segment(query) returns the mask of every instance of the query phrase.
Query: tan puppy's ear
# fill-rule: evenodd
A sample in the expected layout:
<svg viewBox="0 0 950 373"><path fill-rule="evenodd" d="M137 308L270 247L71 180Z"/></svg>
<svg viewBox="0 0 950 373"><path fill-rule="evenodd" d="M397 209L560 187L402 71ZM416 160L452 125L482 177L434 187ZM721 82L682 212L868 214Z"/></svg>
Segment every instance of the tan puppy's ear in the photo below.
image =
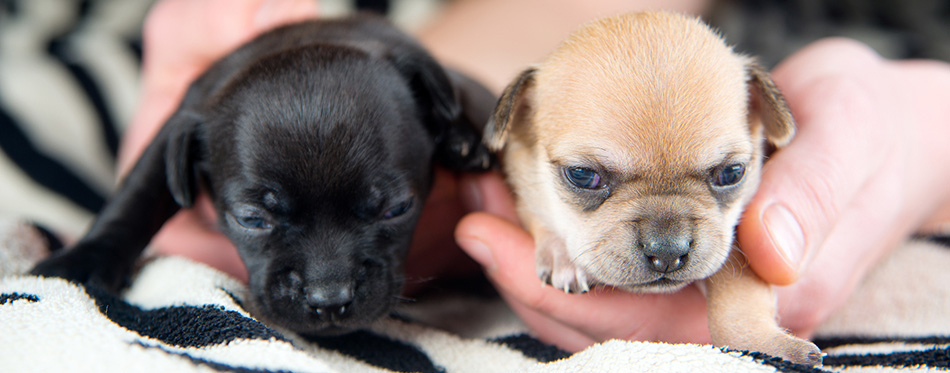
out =
<svg viewBox="0 0 950 373"><path fill-rule="evenodd" d="M765 136L771 143L778 147L788 145L795 133L795 122L793 117L784 97L778 89L766 70L755 61L751 61L746 65L749 72L749 82L751 97L750 103L752 111L758 114L764 127Z"/></svg>
<svg viewBox="0 0 950 373"><path fill-rule="evenodd" d="M532 85L533 87L535 68L529 68L521 73L512 83L507 86L498 101L494 113L486 125L483 137L483 143L492 151L496 152L504 148L505 143L516 115L523 102L522 97Z"/></svg>

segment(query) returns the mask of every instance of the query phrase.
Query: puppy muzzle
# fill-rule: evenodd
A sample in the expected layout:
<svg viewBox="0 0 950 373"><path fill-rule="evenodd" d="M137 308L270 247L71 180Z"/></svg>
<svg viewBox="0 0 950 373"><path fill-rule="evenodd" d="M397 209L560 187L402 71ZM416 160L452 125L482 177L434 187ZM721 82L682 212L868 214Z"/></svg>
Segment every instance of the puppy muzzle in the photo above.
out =
<svg viewBox="0 0 950 373"><path fill-rule="evenodd" d="M637 244L641 259L645 267L652 271L662 274L669 274L684 268L689 259L691 250L695 241L693 237L693 228L688 219L681 217L669 217L657 219L642 219L638 225Z"/></svg>
<svg viewBox="0 0 950 373"><path fill-rule="evenodd" d="M270 321L304 335L313 336L327 336L344 334L366 326L388 313L393 307L402 287L394 271L379 265L368 263L356 266L345 266L338 263L326 263L306 270L286 269L270 273L263 291L257 292L264 316Z"/></svg>

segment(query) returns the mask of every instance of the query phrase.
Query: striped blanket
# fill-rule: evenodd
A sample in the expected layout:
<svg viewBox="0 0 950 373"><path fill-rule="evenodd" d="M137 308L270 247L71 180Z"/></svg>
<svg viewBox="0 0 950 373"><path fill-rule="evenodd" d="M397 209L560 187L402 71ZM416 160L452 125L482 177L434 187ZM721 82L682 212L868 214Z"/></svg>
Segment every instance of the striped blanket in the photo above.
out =
<svg viewBox="0 0 950 373"><path fill-rule="evenodd" d="M364 331L337 338L306 339L257 319L245 285L203 265L178 258L144 259L129 289L119 296L61 281L22 275L46 253L52 235L36 228L34 223L66 237L79 236L112 188L118 139L132 115L137 100L141 22L152 0L0 0L0 223L0 371L91 371L98 372L157 371L417 372L740 371L818 371L752 352L696 345L609 341L572 354L539 342L495 294L464 288L422 296ZM914 241L897 250L873 272L844 308L822 327L815 342L828 354L822 371L950 371L950 248L932 241ZM947 6L938 1L829 2L820 6L810 1L765 2L748 0L722 7L717 16L727 38L771 63L818 34L797 34L792 31L822 22L816 29L853 36L869 36L871 44L890 57L924 56L946 59L950 38L933 37L950 18ZM321 0L324 11L342 13L362 4L414 21L440 0ZM874 27L869 20L880 20L895 31ZM823 15L840 23L834 26L814 17Z"/></svg>
<svg viewBox="0 0 950 373"><path fill-rule="evenodd" d="M608 341L572 355L535 339L499 298L482 292L450 291L417 299L367 329L336 338L304 338L255 318L255 306L243 284L207 266L179 258L145 258L130 287L120 296L54 279L22 275L35 261L47 255L47 240L35 227L8 219L0 221L0 366L4 372L88 371L93 372L197 372L220 371L261 372L651 372L727 372L914 371L950 370L950 270L950 248L934 242L914 241L900 248L871 274L844 308L822 327L816 341L827 355L821 369L797 365L758 353L703 345Z"/></svg>

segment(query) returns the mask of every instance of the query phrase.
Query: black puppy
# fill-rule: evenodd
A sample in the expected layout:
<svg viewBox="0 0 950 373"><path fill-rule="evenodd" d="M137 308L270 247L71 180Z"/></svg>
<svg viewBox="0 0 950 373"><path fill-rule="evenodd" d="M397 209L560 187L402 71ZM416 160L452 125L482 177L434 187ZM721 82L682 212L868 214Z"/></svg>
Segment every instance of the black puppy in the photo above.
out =
<svg viewBox="0 0 950 373"><path fill-rule="evenodd" d="M267 319L302 334L333 335L361 327L391 311L403 286L403 264L416 224L432 183L434 160L454 170L482 170L489 167L490 155L480 144L480 130L474 124L486 122L496 100L487 90L457 74L447 74L421 46L381 18L363 15L347 19L312 21L283 27L260 36L216 63L192 84L181 106L165 124L84 237L72 249L38 264L31 273L59 277L116 290L122 287L138 256L163 223L182 207L191 207L198 189L206 190L213 200L221 231L236 245L249 273L251 290Z"/></svg>

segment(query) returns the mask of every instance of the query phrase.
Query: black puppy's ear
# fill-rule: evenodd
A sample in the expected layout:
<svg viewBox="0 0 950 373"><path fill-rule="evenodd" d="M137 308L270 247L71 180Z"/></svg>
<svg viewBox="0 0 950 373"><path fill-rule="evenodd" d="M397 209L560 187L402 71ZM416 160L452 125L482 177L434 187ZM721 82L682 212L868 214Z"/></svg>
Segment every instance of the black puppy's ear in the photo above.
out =
<svg viewBox="0 0 950 373"><path fill-rule="evenodd" d="M794 136L796 129L794 119L785 99L765 69L755 61L751 61L746 64L749 75L749 88L751 96L750 103L750 111L758 114L764 128L765 137L774 145L780 147L787 145Z"/></svg>
<svg viewBox="0 0 950 373"><path fill-rule="evenodd" d="M529 88L533 86L536 69L530 68L521 73L514 81L507 86L498 101L494 113L487 123L484 134L484 144L492 151L499 151L503 149L515 117L518 113L519 107L524 104L523 96L528 92Z"/></svg>
<svg viewBox="0 0 950 373"><path fill-rule="evenodd" d="M402 76L409 81L415 97L420 107L427 115L429 131L440 137L445 126L459 116L461 109L454 95L453 89L442 67L420 47L415 46L394 48L390 52L390 59Z"/></svg>
<svg viewBox="0 0 950 373"><path fill-rule="evenodd" d="M391 51L391 58L395 66L409 82L421 110L425 113L427 127L436 144L436 159L444 166L457 171L475 171L488 169L491 164L491 154L481 143L481 124L476 120L486 117L491 110L490 106L480 103L495 100L490 92L479 84L459 73L448 72L419 46L398 48Z"/></svg>
<svg viewBox="0 0 950 373"><path fill-rule="evenodd" d="M199 154L199 143L200 139L199 132L203 121L201 115L185 110L181 110L173 115L165 124L165 130L158 134L167 136L164 155L165 167L168 188L176 203L185 209L193 205L198 190L196 164Z"/></svg>

